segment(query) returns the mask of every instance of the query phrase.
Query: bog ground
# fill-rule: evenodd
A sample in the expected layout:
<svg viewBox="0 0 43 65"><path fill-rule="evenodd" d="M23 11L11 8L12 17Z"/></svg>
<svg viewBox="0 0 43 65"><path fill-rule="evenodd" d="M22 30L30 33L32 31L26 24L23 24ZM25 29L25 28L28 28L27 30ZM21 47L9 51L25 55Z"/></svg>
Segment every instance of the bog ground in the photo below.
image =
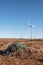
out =
<svg viewBox="0 0 43 65"><path fill-rule="evenodd" d="M20 44L26 44L33 54L31 57L30 55L27 57L27 52L25 55L23 50L22 54L21 52L21 56L23 56L28 58L22 58L21 59L20 55L18 56L14 56L14 55L9 57L1 55L0 56L0 65L43 65L43 39L31 39L33 40L29 39L18 39L6 38L2 38L4 39L0 39L0 50L4 50L5 49L10 45L13 43L18 42L20 42Z"/></svg>

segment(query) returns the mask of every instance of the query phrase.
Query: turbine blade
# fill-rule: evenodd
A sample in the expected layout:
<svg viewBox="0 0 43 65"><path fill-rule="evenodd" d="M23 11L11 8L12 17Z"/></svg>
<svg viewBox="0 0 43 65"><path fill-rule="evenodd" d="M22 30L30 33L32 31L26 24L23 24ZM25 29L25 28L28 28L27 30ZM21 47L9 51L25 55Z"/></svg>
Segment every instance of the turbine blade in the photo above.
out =
<svg viewBox="0 0 43 65"><path fill-rule="evenodd" d="M31 27L35 27L37 26L33 26Z"/></svg>
<svg viewBox="0 0 43 65"><path fill-rule="evenodd" d="M27 20L28 25L30 26L31 24L29 20Z"/></svg>

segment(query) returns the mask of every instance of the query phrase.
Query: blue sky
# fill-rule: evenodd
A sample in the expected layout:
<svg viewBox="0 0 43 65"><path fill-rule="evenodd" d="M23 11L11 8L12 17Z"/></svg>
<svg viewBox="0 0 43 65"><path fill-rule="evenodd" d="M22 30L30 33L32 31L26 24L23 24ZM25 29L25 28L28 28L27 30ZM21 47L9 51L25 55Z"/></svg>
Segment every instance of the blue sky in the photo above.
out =
<svg viewBox="0 0 43 65"><path fill-rule="evenodd" d="M43 0L0 0L0 38L30 38L29 25L28 24L29 22L33 25L36 27L32 28L32 34L33 38L43 38Z"/></svg>

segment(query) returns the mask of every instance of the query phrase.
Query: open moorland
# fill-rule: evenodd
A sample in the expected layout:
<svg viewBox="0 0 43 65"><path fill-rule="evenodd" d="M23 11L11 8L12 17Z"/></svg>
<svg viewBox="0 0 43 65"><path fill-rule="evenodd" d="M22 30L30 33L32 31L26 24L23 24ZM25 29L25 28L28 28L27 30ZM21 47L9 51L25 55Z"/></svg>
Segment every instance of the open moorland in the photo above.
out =
<svg viewBox="0 0 43 65"><path fill-rule="evenodd" d="M21 44L23 44L27 45L31 53L32 54L28 53L31 55L27 55L29 54L23 50L20 54L16 53L17 54L19 55L7 56L9 57L1 55L0 56L0 65L43 65L43 39L18 39L14 38L16 39L12 38L3 38L1 39L0 40L0 50L4 50L5 49L10 45L13 43L18 42ZM13 51L15 54L16 49L15 51Z"/></svg>

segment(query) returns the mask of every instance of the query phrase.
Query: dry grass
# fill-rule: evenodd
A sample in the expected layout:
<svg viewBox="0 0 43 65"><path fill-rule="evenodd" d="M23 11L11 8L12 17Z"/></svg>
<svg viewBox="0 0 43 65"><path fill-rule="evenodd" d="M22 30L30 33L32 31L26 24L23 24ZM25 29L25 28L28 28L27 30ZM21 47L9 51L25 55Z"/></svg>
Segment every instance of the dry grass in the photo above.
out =
<svg viewBox="0 0 43 65"><path fill-rule="evenodd" d="M0 55L0 65L43 65L43 62L38 61L37 59L40 59L38 60L43 59L43 39L36 39L32 40L24 39L8 39L4 38L6 39L0 39L0 50L7 48L8 46L14 42L20 42L21 44L25 44L24 43L28 45L28 46L32 53L33 51L34 55L33 58L28 57L27 59L22 59L18 57L15 56L11 57L7 57Z"/></svg>

